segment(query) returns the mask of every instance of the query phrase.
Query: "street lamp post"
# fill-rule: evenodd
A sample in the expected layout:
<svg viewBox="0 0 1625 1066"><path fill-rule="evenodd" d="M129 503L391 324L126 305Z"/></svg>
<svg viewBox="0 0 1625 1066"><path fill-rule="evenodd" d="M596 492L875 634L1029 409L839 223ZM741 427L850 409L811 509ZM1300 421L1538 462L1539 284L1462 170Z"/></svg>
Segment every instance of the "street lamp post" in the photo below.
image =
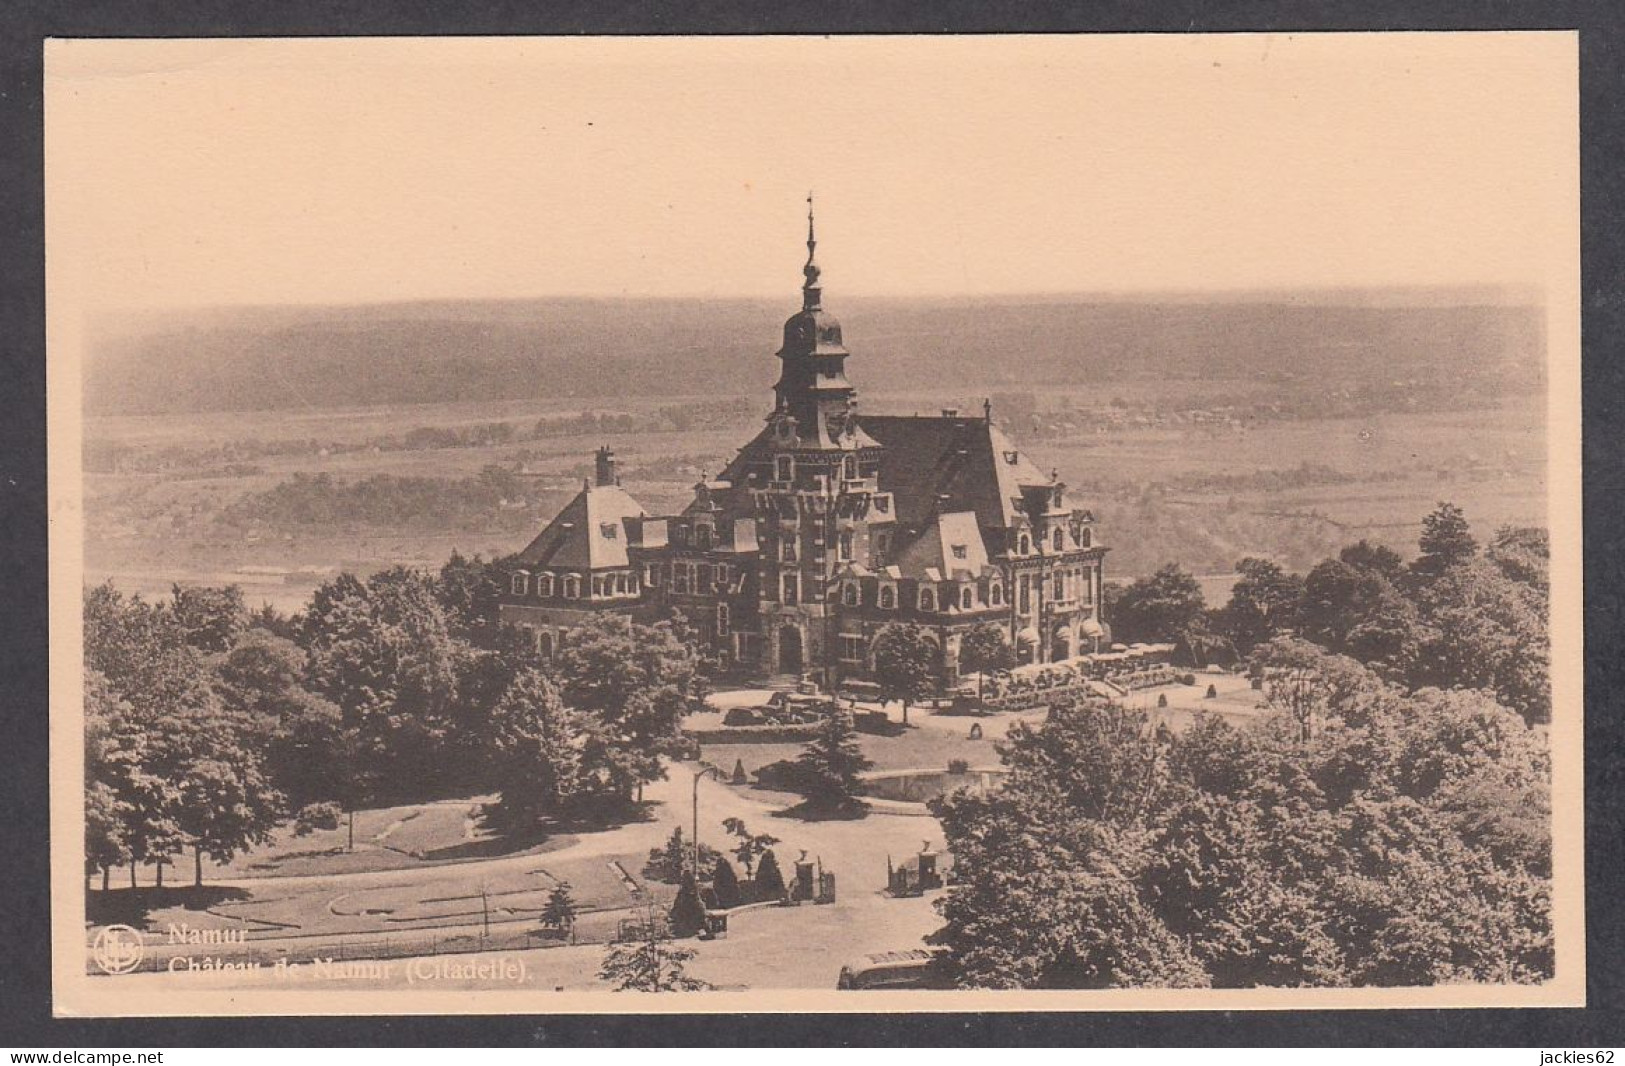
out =
<svg viewBox="0 0 1625 1066"><path fill-rule="evenodd" d="M700 769L693 774L692 804L693 818L693 834L691 844L694 874L697 882L700 876L700 859L698 829L699 822L698 807L698 786L701 779L707 777L721 780L724 775L718 767L704 762Z"/></svg>

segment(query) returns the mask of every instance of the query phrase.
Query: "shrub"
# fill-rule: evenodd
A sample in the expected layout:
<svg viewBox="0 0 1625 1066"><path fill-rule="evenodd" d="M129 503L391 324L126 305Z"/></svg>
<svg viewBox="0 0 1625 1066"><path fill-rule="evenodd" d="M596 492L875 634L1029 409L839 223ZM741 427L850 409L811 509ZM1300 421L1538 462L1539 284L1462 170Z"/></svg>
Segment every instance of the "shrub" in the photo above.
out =
<svg viewBox="0 0 1625 1066"><path fill-rule="evenodd" d="M718 907L724 909L735 907L741 903L741 893L738 879L731 862L724 856L719 856L715 865L712 880L712 884Z"/></svg>
<svg viewBox="0 0 1625 1066"><path fill-rule="evenodd" d="M775 854L770 848L761 856L754 880L758 899L778 899L784 895L786 886Z"/></svg>
<svg viewBox="0 0 1625 1066"><path fill-rule="evenodd" d="M954 758L949 760L947 770L949 774L964 774L969 772L969 766L967 760L960 758Z"/></svg>
<svg viewBox="0 0 1625 1066"><path fill-rule="evenodd" d="M317 830L337 830L343 817L342 808L335 802L320 802L307 805L299 810L295 818L294 831L295 836L305 836Z"/></svg>
<svg viewBox="0 0 1625 1066"><path fill-rule="evenodd" d="M691 872L685 872L669 915L670 924L673 935L677 937L686 937L696 935L704 926L705 910L701 900L697 881Z"/></svg>

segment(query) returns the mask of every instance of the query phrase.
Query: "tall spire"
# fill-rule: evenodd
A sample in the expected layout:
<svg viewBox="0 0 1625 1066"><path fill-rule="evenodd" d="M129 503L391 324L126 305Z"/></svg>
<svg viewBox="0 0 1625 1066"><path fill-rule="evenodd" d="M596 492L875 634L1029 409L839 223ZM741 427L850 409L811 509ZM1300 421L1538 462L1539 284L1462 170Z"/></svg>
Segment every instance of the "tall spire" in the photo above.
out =
<svg viewBox="0 0 1625 1066"><path fill-rule="evenodd" d="M804 310L818 310L821 305L821 287L819 283L821 272L815 261L816 240L814 225L813 195L810 191L807 199L808 207L808 236L807 240L808 258L803 270L805 280L803 288L804 298Z"/></svg>

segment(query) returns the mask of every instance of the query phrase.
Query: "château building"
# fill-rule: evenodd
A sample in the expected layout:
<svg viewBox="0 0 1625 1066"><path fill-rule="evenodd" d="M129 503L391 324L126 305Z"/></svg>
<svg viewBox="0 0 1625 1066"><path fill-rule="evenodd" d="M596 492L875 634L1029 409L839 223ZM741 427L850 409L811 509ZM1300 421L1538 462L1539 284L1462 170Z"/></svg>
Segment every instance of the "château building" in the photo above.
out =
<svg viewBox="0 0 1625 1066"><path fill-rule="evenodd" d="M839 322L824 308L811 209L801 310L785 322L774 405L764 427L717 476L694 485L694 498L680 514L652 516L621 487L610 449L598 450L594 477L509 564L509 587L500 608L502 620L533 630L544 653L551 653L590 614L611 610L649 619L679 611L727 664L745 676L810 676L828 687L869 676L877 633L891 622L918 625L938 644L944 681L957 677L959 642L966 631L985 622L1003 627L1022 662L1056 661L1097 650L1108 637L1100 615L1104 546L1096 539L1091 512L1068 505L1065 484L1041 469L993 423L990 403L977 418L946 409L939 417L862 415L846 371L847 351Z"/></svg>

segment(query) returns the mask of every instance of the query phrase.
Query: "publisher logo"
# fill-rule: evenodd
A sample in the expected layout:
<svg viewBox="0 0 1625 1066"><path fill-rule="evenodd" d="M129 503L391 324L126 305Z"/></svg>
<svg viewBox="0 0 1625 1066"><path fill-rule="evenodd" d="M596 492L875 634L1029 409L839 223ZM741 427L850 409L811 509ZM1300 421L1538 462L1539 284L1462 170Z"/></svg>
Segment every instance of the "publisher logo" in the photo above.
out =
<svg viewBox="0 0 1625 1066"><path fill-rule="evenodd" d="M132 972L140 965L144 951L144 943L140 933L129 925L115 924L100 929L93 942L93 959L105 974L124 974Z"/></svg>

